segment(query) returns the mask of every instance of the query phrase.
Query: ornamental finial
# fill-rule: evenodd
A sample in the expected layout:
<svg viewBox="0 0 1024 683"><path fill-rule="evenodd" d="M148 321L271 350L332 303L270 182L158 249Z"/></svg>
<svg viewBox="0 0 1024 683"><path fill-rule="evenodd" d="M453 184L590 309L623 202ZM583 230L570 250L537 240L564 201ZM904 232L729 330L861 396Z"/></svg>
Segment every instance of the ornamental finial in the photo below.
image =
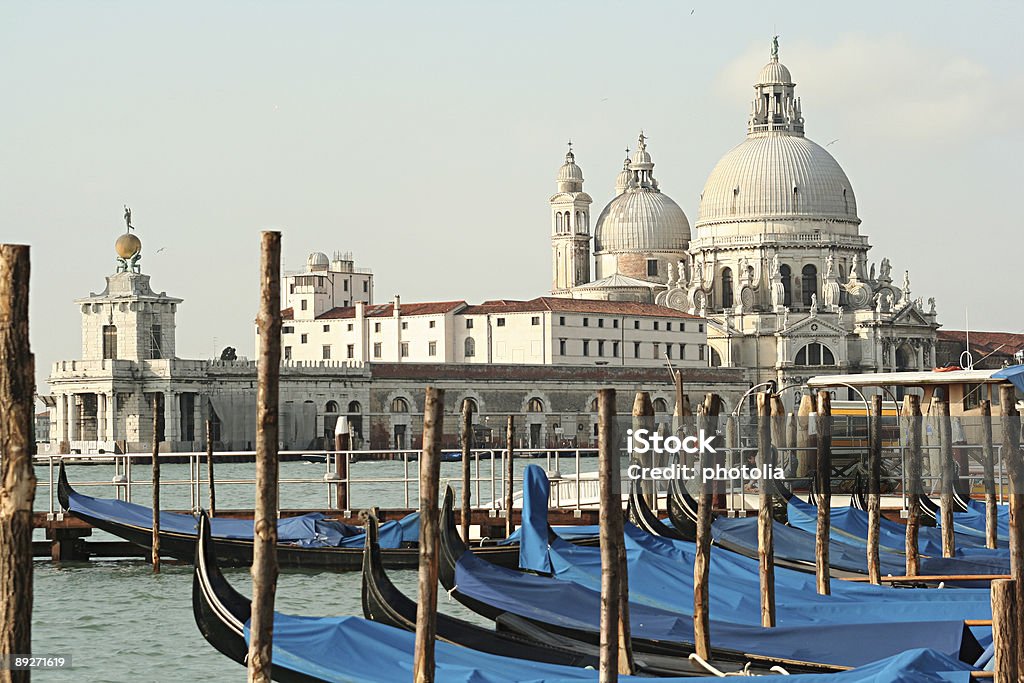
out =
<svg viewBox="0 0 1024 683"><path fill-rule="evenodd" d="M774 35L772 40L771 57L772 61L778 61L779 54L779 50L778 35Z"/></svg>

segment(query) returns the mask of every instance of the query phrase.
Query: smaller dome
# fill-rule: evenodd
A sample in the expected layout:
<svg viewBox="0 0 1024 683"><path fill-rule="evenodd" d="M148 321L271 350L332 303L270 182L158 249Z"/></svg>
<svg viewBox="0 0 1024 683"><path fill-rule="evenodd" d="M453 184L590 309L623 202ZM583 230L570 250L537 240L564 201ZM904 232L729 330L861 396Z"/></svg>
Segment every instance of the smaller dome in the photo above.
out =
<svg viewBox="0 0 1024 683"><path fill-rule="evenodd" d="M777 58L773 58L770 62L763 67L758 77L757 85L767 85L772 84L789 85L793 85L791 75L789 69L784 65L779 62Z"/></svg>
<svg viewBox="0 0 1024 683"><path fill-rule="evenodd" d="M652 164L652 158L649 152L647 152L646 147L641 144L634 153L632 159L632 164Z"/></svg>
<svg viewBox="0 0 1024 683"><path fill-rule="evenodd" d="M557 178L557 182L576 182L581 183L584 181L582 169L575 163L574 155L571 151L566 154L565 163L560 167Z"/></svg>
<svg viewBox="0 0 1024 683"><path fill-rule="evenodd" d="M115 243L115 250L118 256L123 259L129 259L141 252L142 244L140 239L134 234L130 232L126 232L118 237Z"/></svg>
<svg viewBox="0 0 1024 683"><path fill-rule="evenodd" d="M631 162L628 149L627 150L622 169L617 176L615 182L615 192L616 196L625 191L629 186L633 176L630 167Z"/></svg>
<svg viewBox="0 0 1024 683"><path fill-rule="evenodd" d="M307 267L311 270L326 270L329 266L330 261L328 256L321 252L312 252L307 259Z"/></svg>

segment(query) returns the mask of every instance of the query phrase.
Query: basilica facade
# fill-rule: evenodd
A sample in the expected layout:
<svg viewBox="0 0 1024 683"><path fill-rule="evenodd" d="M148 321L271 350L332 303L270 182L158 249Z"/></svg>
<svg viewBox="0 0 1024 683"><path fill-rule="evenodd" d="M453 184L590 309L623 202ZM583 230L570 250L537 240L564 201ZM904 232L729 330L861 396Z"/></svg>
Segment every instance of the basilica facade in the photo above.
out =
<svg viewBox="0 0 1024 683"><path fill-rule="evenodd" d="M789 69L779 61L778 46L774 41L770 59L757 76L744 140L725 154L711 172L701 192L697 220L692 229L683 210L660 189L643 133L616 180L616 194L599 216L590 235L589 196L583 190L583 175L571 150L558 174L558 192L551 198L554 296L648 302L706 317L711 364L746 368L753 383L775 381L780 387L798 384L817 374L926 369L934 366L937 331L935 301L914 296L909 271L895 272L888 257L872 263L868 236L862 233L853 186L841 167L826 149L805 137L803 110Z"/></svg>

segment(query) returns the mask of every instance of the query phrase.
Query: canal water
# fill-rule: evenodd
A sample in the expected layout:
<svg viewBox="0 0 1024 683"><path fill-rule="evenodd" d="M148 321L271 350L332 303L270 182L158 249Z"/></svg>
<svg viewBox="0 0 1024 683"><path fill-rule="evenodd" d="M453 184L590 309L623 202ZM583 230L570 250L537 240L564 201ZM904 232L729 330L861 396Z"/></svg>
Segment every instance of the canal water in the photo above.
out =
<svg viewBox="0 0 1024 683"><path fill-rule="evenodd" d="M203 638L194 623L191 606L191 565L167 562L157 576L145 562L108 560L58 565L42 559L35 561L33 645L35 655L71 655L74 668L33 672L34 680L84 682L199 681L222 682L244 680L245 669L214 650ZM281 570L275 606L280 612L315 616L362 615L359 573ZM404 506L404 485L396 481L354 484L353 509L374 505L384 508ZM281 507L324 507L327 495L323 484L283 485ZM352 478L401 479L404 465L394 462L369 462L353 464ZM218 508L252 508L252 486L224 486L217 487ZM111 482L113 466L70 466L68 475L72 483L90 481ZM281 479L321 479L325 465L290 462L280 464ZM190 507L189 487L169 484L161 489L166 508L183 509ZM216 464L217 478L252 478L252 463ZM415 570L392 571L388 574L405 594L415 597L417 578ZM439 610L481 623L486 623L441 593ZM248 569L225 569L229 581L245 595L251 588ZM37 493L36 510L48 510L47 467L36 467L41 484ZM162 480L187 479L188 465L163 465ZM441 477L456 486L461 476L460 463L443 463ZM92 487L77 486L80 492L99 497L114 497L112 485ZM142 482L133 494L133 501L144 505L151 492ZM482 464L482 474L488 479L481 489L484 502L490 498L488 462ZM132 480L148 479L149 465L135 467ZM596 459L582 459L584 471L596 469ZM576 471L572 461L562 461L562 472ZM409 488L414 506L417 498L415 483ZM517 461L517 478L528 462ZM409 464L410 475L415 477L416 463ZM205 485L200 496L205 507Z"/></svg>

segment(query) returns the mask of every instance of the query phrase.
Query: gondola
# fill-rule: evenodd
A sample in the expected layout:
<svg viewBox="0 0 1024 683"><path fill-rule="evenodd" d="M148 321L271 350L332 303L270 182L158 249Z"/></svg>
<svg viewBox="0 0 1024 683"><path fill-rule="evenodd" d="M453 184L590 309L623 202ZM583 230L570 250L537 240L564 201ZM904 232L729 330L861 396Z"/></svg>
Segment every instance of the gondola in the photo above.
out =
<svg viewBox="0 0 1024 683"><path fill-rule="evenodd" d="M76 492L68 481L63 463L59 470L58 498L62 508L98 528L146 549L152 548L152 511L147 508L109 499L92 498ZM278 561L281 567L320 569L342 571L358 571L362 568L363 548L330 546L310 547L280 542L277 547ZM197 535L195 521L189 521L175 530L162 528L160 532L161 554L186 562L191 561L194 555ZM248 566L252 564L252 538L229 538L218 536L212 540L219 562L224 566ZM403 543L403 547L386 548L381 551L384 565L393 569L418 567L418 550L414 543ZM480 555L501 566L518 567L519 550L517 545L489 545L478 548ZM103 512L107 507L111 512L125 510L131 513L131 521ZM163 512L160 519L167 515L170 520L171 513Z"/></svg>
<svg viewBox="0 0 1024 683"><path fill-rule="evenodd" d="M313 683L342 680L363 682L407 679L412 668L413 634L353 617L343 618L306 618L275 614L272 679L286 683ZM251 602L232 588L220 571L210 539L209 521L204 514L200 517L193 585L193 614L200 632L215 649L244 667L248 648L243 634L251 613ZM435 646L435 670L438 680L475 681L479 683L507 683L518 681L570 683L574 681L597 683L597 671L501 657L439 642ZM968 670L962 663L936 652L925 650L897 656L835 675L835 683L864 683L881 680L915 680L932 673ZM834 680L827 675L822 682Z"/></svg>

